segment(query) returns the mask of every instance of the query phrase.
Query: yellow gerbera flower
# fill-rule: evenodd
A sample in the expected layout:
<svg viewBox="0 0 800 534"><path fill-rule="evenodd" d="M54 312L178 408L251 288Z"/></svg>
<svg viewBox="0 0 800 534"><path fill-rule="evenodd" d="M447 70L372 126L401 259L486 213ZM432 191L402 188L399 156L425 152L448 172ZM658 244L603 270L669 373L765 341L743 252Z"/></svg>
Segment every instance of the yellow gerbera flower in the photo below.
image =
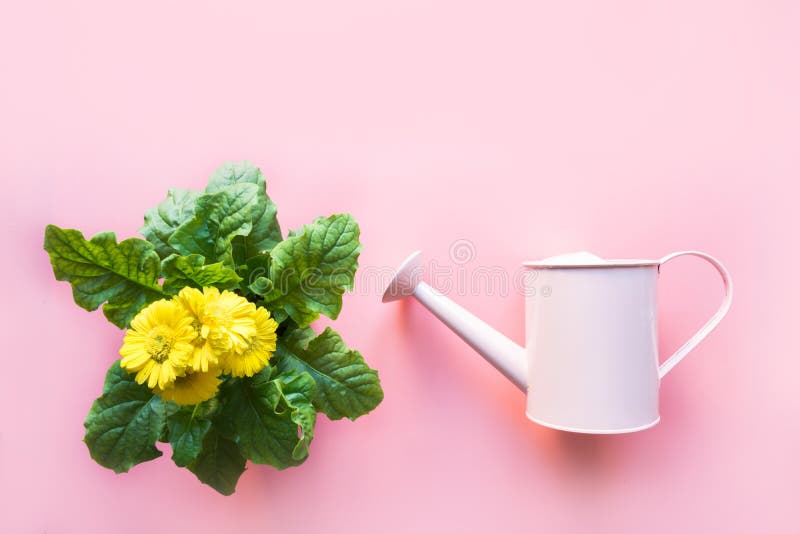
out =
<svg viewBox="0 0 800 534"><path fill-rule="evenodd" d="M218 377L220 371L216 368L212 367L208 372L188 372L185 376L177 377L174 383L169 385L166 389L157 388L155 391L160 395L163 400L175 402L180 405L193 405L207 400L215 396L221 381Z"/></svg>
<svg viewBox="0 0 800 534"><path fill-rule="evenodd" d="M226 353L247 348L250 339L256 335L255 314L256 306L243 297L229 291L220 292L216 287L205 287L203 291L205 302L203 312L200 317L202 337L209 341L214 350L220 353Z"/></svg>
<svg viewBox="0 0 800 534"><path fill-rule="evenodd" d="M194 341L194 350L190 365L193 371L197 371L208 372L211 366L217 366L219 363L219 355L213 348L208 340L202 335L203 331L201 322L205 312L206 300L204 293L195 288L189 287L184 287L174 299L186 309L193 319L192 325L197 336Z"/></svg>
<svg viewBox="0 0 800 534"><path fill-rule="evenodd" d="M123 345L119 351L122 357L121 367L132 373L136 371L135 381L140 384L147 382L148 387L153 388L157 386L163 388L183 374L194 349L193 343L196 334L192 326L192 318L183 307L172 301L160 300L151 304L136 315L125 335Z"/></svg>
<svg viewBox="0 0 800 534"><path fill-rule="evenodd" d="M255 320L256 334L249 339L245 348L240 350L235 350L228 354L224 361L224 371L235 377L252 376L265 367L276 348L276 330L278 325L270 316L269 312L265 308L257 307L255 314Z"/></svg>

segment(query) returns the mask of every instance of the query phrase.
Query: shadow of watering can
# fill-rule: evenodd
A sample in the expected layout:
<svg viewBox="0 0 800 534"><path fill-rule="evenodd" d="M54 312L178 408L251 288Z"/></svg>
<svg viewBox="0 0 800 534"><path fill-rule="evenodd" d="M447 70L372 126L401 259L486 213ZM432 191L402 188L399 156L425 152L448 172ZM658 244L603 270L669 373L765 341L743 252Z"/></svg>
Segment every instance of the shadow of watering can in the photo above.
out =
<svg viewBox="0 0 800 534"><path fill-rule="evenodd" d="M383 303L413 296L527 395L527 416L538 424L565 431L588 433L623 433L643 430L659 423L658 394L660 380L716 327L731 307L732 283L726 268L709 254L693 251L676 252L657 260L605 260L585 252L564 255L524 264L530 275L525 277L526 317L526 347L519 346L421 280L420 252L416 251L400 266L383 295ZM721 306L706 324L671 356L659 365L657 342L657 281L661 265L681 255L697 256L711 263L722 276L725 292Z"/></svg>

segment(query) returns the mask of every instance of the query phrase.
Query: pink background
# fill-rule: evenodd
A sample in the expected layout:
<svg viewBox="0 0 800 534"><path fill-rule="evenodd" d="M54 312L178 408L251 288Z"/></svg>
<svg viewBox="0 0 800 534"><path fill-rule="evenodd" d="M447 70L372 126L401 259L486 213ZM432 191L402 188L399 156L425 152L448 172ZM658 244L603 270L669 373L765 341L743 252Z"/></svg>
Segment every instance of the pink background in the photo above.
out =
<svg viewBox="0 0 800 534"><path fill-rule="evenodd" d="M34 0L7 5L0 19L0 166L6 191L2 217L4 233L3 385L0 389L0 529L4 532L349 532L797 532L800 432L797 353L798 177L800 170L800 7L791 1L561 2L366 1L308 2L65 2ZM41 245L45 223L135 236L145 209L161 201L168 187L200 187L221 160L247 158L264 167L285 229L331 212L352 212L360 222L365 246L361 266L393 267L415 248L446 267L452 242L467 238L477 255L461 269L498 265L512 274L523 260L586 249L607 257L655 257L687 247L708 251L727 263L737 287L732 312L717 330L662 383L662 424L634 435L597 437L560 433L531 424L525 417L523 396L417 304L381 305L377 288L363 287L348 297L336 328L379 369L387 397L378 410L355 423L320 420L310 458L302 467L280 472L265 466L250 466L233 497L221 497L163 457L119 477L93 463L82 441L82 422L123 335L103 318L75 307L67 284L55 282ZM662 276L661 350L673 351L714 311L722 288L712 268L687 258L671 264ZM478 291L452 297L520 343L523 339L523 297Z"/></svg>

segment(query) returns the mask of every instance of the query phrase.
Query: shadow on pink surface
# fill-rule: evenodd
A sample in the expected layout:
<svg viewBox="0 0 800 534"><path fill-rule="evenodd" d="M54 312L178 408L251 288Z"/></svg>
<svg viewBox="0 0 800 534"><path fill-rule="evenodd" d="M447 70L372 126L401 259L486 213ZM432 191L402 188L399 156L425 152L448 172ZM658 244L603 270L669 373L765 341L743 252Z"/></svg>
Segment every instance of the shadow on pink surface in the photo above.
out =
<svg viewBox="0 0 800 534"><path fill-rule="evenodd" d="M586 434L552 429L533 422L525 416L525 397L519 390L418 303L409 299L397 303L391 322L398 340L407 345L398 350L413 370L411 379L417 382L415 390L426 399L429 411L439 412L444 425L458 425L471 418L477 424L492 425L491 432L502 428L507 438L515 443L514 448L529 472L544 470L574 485L588 489L613 485L631 469L653 459L659 452L659 444L664 445L665 422L661 422L651 428L636 432L616 434ZM691 413L681 395L681 380L662 393L662 411L671 427L693 425ZM521 328L522 301L510 306L504 301L506 310L499 315L507 323L519 322L517 329ZM474 454L480 454L480 442Z"/></svg>

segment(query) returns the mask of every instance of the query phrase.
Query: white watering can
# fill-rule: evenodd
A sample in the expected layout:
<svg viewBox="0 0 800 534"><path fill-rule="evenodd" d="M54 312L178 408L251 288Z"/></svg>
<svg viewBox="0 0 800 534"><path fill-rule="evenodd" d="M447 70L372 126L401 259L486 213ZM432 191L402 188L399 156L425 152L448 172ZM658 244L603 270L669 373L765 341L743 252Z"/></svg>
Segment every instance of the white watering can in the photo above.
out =
<svg viewBox="0 0 800 534"><path fill-rule="evenodd" d="M538 424L565 431L588 433L623 433L643 430L659 423L658 392L660 380L716 327L728 311L732 300L732 283L726 268L709 254L693 251L676 252L657 260L605 260L585 252L565 255L522 264L531 271L525 278L526 312L526 348L519 346L421 280L420 252L416 251L401 265L383 295L383 303L413 296L527 395L527 416ZM660 266L682 254L700 257L713 265L723 278L725 292L721 306L706 324L660 366L657 345L657 282Z"/></svg>

